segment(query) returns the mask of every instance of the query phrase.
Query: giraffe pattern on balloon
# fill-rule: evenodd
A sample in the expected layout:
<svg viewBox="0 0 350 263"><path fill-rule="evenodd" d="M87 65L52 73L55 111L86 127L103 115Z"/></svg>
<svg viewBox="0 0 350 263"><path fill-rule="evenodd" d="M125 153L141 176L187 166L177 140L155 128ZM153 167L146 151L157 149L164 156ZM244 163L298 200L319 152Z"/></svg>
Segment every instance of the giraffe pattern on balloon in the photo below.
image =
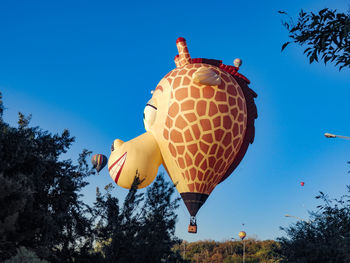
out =
<svg viewBox="0 0 350 263"><path fill-rule="evenodd" d="M215 187L229 176L241 161L245 154L249 145L253 142L255 133L254 123L258 113L253 99L258 95L248 87L249 80L238 72L241 60L236 60L236 66L225 65L219 60L199 58L191 58L184 38L178 38L176 42L178 53L174 59L176 67L163 77L154 90L144 110L144 119L145 133L127 142L118 139L114 141L108 164L110 175L117 184L125 188L130 188L133 182L136 170L140 180L139 189L148 186L154 179L161 164L163 165L185 203L192 217L196 216L198 211Z"/></svg>
<svg viewBox="0 0 350 263"><path fill-rule="evenodd" d="M164 139L168 141L168 147L178 166L190 192L197 192L209 194L220 181L225 172L231 164L241 145L243 140L247 119L247 111L244 96L240 87L233 77L228 73L224 71L220 71L214 66L202 63L197 63L193 64L188 64L172 71L164 77L172 87L169 110L164 129L163 134ZM221 80L221 84L216 87L208 86L193 81L193 74L200 68L209 68L209 69L218 74Z"/></svg>

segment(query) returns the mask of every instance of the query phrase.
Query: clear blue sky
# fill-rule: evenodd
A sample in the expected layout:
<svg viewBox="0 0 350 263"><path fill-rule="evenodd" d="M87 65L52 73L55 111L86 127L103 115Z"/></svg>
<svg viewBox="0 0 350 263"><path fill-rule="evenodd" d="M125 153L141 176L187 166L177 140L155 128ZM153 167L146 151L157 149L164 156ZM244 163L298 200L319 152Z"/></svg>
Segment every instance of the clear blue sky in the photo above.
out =
<svg viewBox="0 0 350 263"><path fill-rule="evenodd" d="M325 139L323 133L328 132L350 136L349 108L350 86L350 69L339 72L333 65L309 64L300 47L290 46L281 54L281 45L289 39L281 23L282 16L276 12L283 9L295 18L301 7L306 11L316 11L325 7L336 8L344 13L349 7L349 1L319 0L299 1L180 1L0 1L0 86L6 108L5 120L15 125L18 111L33 115L31 124L56 133L68 128L77 140L67 158L76 158L79 152L84 148L109 156L111 144L116 137L125 141L133 138L144 132L142 119L144 106L160 79L175 66L173 60L177 52L175 41L179 36L186 37L191 56L221 59L226 64L232 64L236 56L244 60L240 71L252 81L250 87L258 93L257 104L259 117L256 123L256 138L239 167L227 180L216 188L198 214L198 235L187 234L189 216L182 202L178 211L179 217L176 233L180 238L190 241L209 239L220 241L237 236L244 222L247 235L263 239L273 239L284 234L278 228L296 221L283 215L289 214L302 218L308 218L307 210L314 210L319 202L313 198L321 190L336 198L345 193L345 185L349 183L350 141ZM94 200L96 186L102 187L111 181L106 168L99 175L92 177L83 197L90 203ZM114 194L121 198L126 195L126 190L117 187ZM303 188L299 186L300 181L306 181Z"/></svg>

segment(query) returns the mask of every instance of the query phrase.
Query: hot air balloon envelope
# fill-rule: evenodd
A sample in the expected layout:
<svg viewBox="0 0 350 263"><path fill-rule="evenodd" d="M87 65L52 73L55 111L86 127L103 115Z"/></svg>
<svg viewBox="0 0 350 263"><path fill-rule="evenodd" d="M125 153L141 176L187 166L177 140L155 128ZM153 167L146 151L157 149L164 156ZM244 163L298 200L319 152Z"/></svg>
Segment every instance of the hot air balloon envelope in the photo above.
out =
<svg viewBox="0 0 350 263"><path fill-rule="evenodd" d="M92 156L91 161L91 162L93 166L96 170L98 172L100 171L106 166L107 162L107 157L105 155L101 154L96 154Z"/></svg>
<svg viewBox="0 0 350 263"><path fill-rule="evenodd" d="M191 216L189 232L196 232L195 216L200 208L217 185L226 179L237 167L247 151L249 144L253 142L255 133L254 122L257 117L257 112L254 100L256 93L248 87L249 80L238 72L238 67L224 65L221 60L198 58L191 58L184 38L178 38L176 42L179 54L175 58L176 68L163 77L152 93L152 98L148 101L144 110L144 121L145 133L127 142L115 139L108 162L108 166L111 177L120 186L130 189L137 170L141 181L139 188L145 187L153 181L161 164L163 165L182 198Z"/></svg>
<svg viewBox="0 0 350 263"><path fill-rule="evenodd" d="M246 232L244 231L240 231L238 235L239 235L239 237L243 240L246 236Z"/></svg>

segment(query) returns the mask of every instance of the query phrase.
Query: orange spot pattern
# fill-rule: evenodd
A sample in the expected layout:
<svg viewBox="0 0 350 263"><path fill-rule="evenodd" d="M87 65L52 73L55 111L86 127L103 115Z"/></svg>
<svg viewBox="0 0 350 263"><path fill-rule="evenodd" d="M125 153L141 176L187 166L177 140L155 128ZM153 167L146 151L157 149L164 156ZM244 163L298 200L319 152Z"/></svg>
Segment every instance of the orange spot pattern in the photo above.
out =
<svg viewBox="0 0 350 263"><path fill-rule="evenodd" d="M168 147L178 166L181 170L182 176L186 182L189 191L210 194L232 163L241 146L244 136L247 119L247 113L244 96L239 86L233 77L228 73L214 66L200 63L188 64L174 70L165 77L172 86L170 105L163 133L163 137L168 143ZM206 86L192 81L192 74L200 67L208 67L221 77L221 84L218 86Z"/></svg>

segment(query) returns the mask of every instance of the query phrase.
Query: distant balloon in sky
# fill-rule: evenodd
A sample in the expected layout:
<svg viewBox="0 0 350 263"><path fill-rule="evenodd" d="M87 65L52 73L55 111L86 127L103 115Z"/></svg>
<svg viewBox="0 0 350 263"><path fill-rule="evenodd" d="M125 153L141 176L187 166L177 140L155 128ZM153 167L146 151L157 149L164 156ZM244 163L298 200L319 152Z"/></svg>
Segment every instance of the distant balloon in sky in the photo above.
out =
<svg viewBox="0 0 350 263"><path fill-rule="evenodd" d="M234 66L238 68L242 65L242 60L238 58L237 57L234 61Z"/></svg>
<svg viewBox="0 0 350 263"><path fill-rule="evenodd" d="M106 166L107 162L107 157L105 155L101 154L94 154L91 159L91 163L98 173Z"/></svg>
<svg viewBox="0 0 350 263"><path fill-rule="evenodd" d="M238 67L223 64L221 60L198 58L191 58L184 38L178 38L176 42L179 54L175 56L176 68L168 73L159 83L156 87L144 110L144 125L147 132L127 142L116 139L113 144L108 166L111 177L120 187L131 188L137 170L141 181L139 188L147 187L156 177L159 166L163 165L182 198L191 216L189 228L189 233L197 233L197 228L195 215L217 185L226 179L236 168L246 153L249 144L253 142L255 133L254 122L257 117L257 110L254 101L256 93L248 87L249 80L238 72Z"/></svg>
<svg viewBox="0 0 350 263"><path fill-rule="evenodd" d="M246 232L244 231L240 231L239 234L238 234L242 241L246 236Z"/></svg>
<svg viewBox="0 0 350 263"><path fill-rule="evenodd" d="M304 186L305 183L304 182L300 182L300 185L303 186Z"/></svg>

